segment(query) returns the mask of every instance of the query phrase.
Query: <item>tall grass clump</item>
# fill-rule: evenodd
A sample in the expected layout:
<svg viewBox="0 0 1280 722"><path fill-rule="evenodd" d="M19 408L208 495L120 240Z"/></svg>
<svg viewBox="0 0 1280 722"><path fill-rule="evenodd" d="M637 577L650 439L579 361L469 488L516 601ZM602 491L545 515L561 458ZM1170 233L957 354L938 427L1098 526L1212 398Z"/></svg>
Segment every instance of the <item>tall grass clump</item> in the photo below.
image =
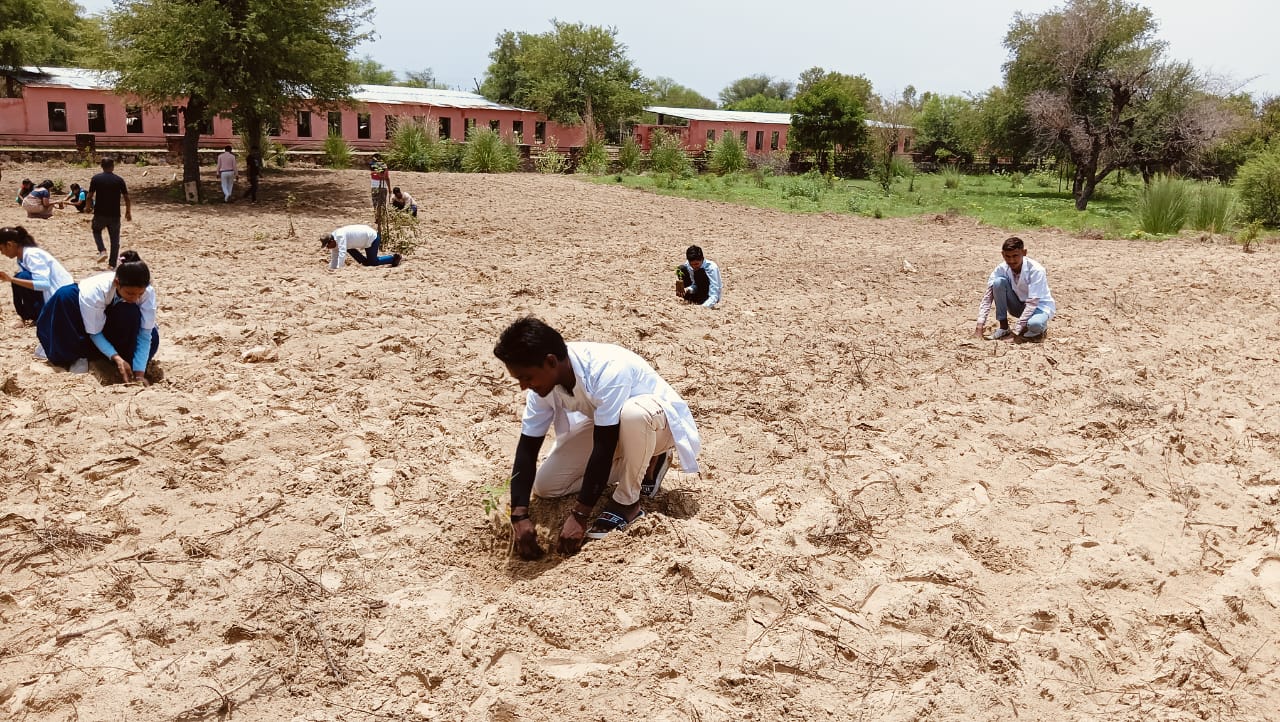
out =
<svg viewBox="0 0 1280 722"><path fill-rule="evenodd" d="M534 162L535 168L539 173L550 174L562 174L568 169L568 158L566 154L559 151L556 137L549 137L545 148Z"/></svg>
<svg viewBox="0 0 1280 722"><path fill-rule="evenodd" d="M633 173L638 172L642 158L642 152L638 142L633 135L629 135L624 139L619 151L618 160L622 170Z"/></svg>
<svg viewBox="0 0 1280 722"><path fill-rule="evenodd" d="M946 165L941 168L941 175L943 179L943 184L946 189L960 189L962 178L962 174L959 168L953 165Z"/></svg>
<svg viewBox="0 0 1280 722"><path fill-rule="evenodd" d="M1236 181L1236 187L1245 220L1254 221L1270 226L1280 226L1280 149L1275 149L1254 157L1241 166Z"/></svg>
<svg viewBox="0 0 1280 722"><path fill-rule="evenodd" d="M1154 235L1178 233L1187 223L1190 213L1189 193L1185 184L1177 179L1161 175L1152 179L1139 199L1134 214L1142 231Z"/></svg>
<svg viewBox="0 0 1280 722"><path fill-rule="evenodd" d="M1198 230L1219 234L1224 233L1234 222L1236 212L1234 195L1230 188L1215 184L1201 184L1198 190L1197 202L1191 220L1192 227Z"/></svg>
<svg viewBox="0 0 1280 722"><path fill-rule="evenodd" d="M389 141L385 155L388 165L395 170L425 172L437 169L440 142L437 132L426 127L423 123L410 121L398 124Z"/></svg>
<svg viewBox="0 0 1280 722"><path fill-rule="evenodd" d="M659 131L655 131L651 136L650 169L656 174L670 174L675 176L686 177L692 174L692 165L682 146L678 135Z"/></svg>
<svg viewBox="0 0 1280 722"><path fill-rule="evenodd" d="M727 132L721 140L712 144L708 165L711 171L719 175L735 173L745 169L748 164L745 149L736 136Z"/></svg>
<svg viewBox="0 0 1280 722"><path fill-rule="evenodd" d="M345 169L350 167L352 163L352 151L349 145L341 135L331 133L325 140L322 147L322 156L324 164L329 168L338 169Z"/></svg>
<svg viewBox="0 0 1280 722"><path fill-rule="evenodd" d="M600 175L606 172L608 168L608 155L603 139L593 134L586 139L582 148L577 167L578 172L594 175Z"/></svg>
<svg viewBox="0 0 1280 722"><path fill-rule="evenodd" d="M503 173L515 171L519 165L519 152L514 143L505 140L496 132L489 128L480 128L476 127L468 135L468 142L462 158L462 170L471 173Z"/></svg>

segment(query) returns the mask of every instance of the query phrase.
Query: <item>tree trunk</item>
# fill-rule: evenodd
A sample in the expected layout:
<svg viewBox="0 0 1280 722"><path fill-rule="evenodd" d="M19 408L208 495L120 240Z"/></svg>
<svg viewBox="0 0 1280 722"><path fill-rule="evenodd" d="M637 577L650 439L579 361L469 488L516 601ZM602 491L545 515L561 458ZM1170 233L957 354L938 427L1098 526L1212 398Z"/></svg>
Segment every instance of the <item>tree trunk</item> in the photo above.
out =
<svg viewBox="0 0 1280 722"><path fill-rule="evenodd" d="M197 203L202 200L202 192L200 188L199 151L199 142L201 134L201 124L207 111L208 101L199 96L193 95L189 100L184 112L183 161L183 176L184 188L190 183L195 183L195 198Z"/></svg>

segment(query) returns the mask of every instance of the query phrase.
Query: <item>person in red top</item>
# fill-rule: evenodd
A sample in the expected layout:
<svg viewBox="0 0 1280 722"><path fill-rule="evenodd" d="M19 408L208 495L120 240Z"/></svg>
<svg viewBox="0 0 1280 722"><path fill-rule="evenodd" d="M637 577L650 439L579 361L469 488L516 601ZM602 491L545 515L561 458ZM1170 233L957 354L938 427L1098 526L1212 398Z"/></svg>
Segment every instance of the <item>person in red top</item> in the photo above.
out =
<svg viewBox="0 0 1280 722"><path fill-rule="evenodd" d="M388 200L388 194L391 187L389 169L380 154L374 153L369 162L371 186L371 196L376 215L380 216L385 210Z"/></svg>

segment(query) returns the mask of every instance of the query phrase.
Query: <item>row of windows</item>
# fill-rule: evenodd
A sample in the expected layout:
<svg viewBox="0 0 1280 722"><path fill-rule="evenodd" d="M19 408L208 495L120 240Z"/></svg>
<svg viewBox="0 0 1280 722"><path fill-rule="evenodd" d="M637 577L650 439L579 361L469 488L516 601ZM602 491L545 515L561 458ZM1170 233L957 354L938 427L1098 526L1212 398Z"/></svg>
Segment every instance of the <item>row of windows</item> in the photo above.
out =
<svg viewBox="0 0 1280 722"><path fill-rule="evenodd" d="M754 145L754 151L763 151L764 137L764 130L758 130L755 132ZM770 150L778 150L780 141L780 131L772 131L770 141ZM747 130L740 131L740 141L743 147L747 148L749 135ZM712 129L707 131L707 143L713 143L716 139L716 131ZM733 133L727 129L722 132L721 138L728 137Z"/></svg>
<svg viewBox="0 0 1280 722"><path fill-rule="evenodd" d="M68 132L66 102L48 102L49 132ZM105 104L87 104L87 130L92 133L106 133ZM166 134L180 134L179 109L171 106L161 109L162 130ZM138 106L126 106L126 133L144 133L142 108ZM298 111L296 115L296 137L308 138L313 136L312 111ZM371 114L359 112L356 116L357 139L370 139L372 132ZM343 113L330 110L327 114L327 134L342 136ZM438 118L438 132L441 139L452 139L451 117ZM398 116L386 115L385 120L385 138L390 139L398 125ZM534 124L536 144L544 143L546 138L546 123L539 121ZM522 141L524 137L524 120L512 120L511 133ZM502 120L489 120L489 128L496 132L502 132ZM212 122L202 121L201 134L212 134ZM476 127L476 119L469 118L464 122L467 133ZM280 136L280 129L270 124L267 129L270 136ZM413 122L426 124L426 116L412 116ZM238 134L239 130L233 123L233 132Z"/></svg>

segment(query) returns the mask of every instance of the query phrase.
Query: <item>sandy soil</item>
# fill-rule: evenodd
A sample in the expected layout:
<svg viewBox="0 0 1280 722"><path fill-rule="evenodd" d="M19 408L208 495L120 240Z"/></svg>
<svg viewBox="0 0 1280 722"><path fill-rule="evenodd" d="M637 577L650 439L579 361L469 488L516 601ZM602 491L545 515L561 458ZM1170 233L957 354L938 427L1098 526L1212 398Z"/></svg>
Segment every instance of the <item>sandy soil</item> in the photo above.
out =
<svg viewBox="0 0 1280 722"><path fill-rule="evenodd" d="M268 176L262 205L184 207L169 195L173 167L123 168L136 204L124 241L150 261L160 299L162 381L149 388L104 384L105 372L76 377L31 359L34 333L5 321L0 332L0 717L38 720L545 720L1273 720L1280 696L1280 550L1275 515L1280 499L1280 309L1276 247L1249 256L1224 242L1083 240L1048 232L1024 234L1033 257L1045 262L1060 310L1045 343L1006 346L969 337L980 292L1005 232L963 221L803 216L672 199L541 176L395 175L423 203L422 244L401 268L327 270L315 237L343 223L368 221L363 173L293 170ZM588 545L578 556L527 564L509 559L505 524L485 516L486 489L507 478L523 397L490 352L498 331L520 314L537 313L572 338L620 343L646 356L690 402L703 434L702 475L673 474L634 531ZM28 223L14 205L0 209L0 224L24 223L79 279L95 269L87 218L70 213ZM669 298L674 265L692 242L723 266L727 291L719 311L679 306ZM86 169L6 166L5 184L24 176L87 181ZM534 508L542 533L551 537L565 507L550 501Z"/></svg>

